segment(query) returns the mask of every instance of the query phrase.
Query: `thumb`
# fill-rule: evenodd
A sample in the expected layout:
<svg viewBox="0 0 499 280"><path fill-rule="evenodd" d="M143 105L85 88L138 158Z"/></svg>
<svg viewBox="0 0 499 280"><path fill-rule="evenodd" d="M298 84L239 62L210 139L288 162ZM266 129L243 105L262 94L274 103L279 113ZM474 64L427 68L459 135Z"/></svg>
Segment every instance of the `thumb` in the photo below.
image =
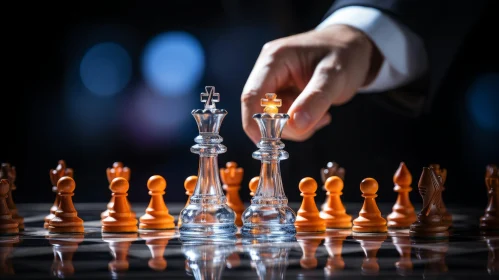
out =
<svg viewBox="0 0 499 280"><path fill-rule="evenodd" d="M296 99L291 106L288 112L290 119L288 122L288 133L296 137L310 134L319 122L327 113L331 105L341 103L343 98L341 96L346 84L345 74L335 55L334 54L324 57L315 69L311 79L300 95Z"/></svg>

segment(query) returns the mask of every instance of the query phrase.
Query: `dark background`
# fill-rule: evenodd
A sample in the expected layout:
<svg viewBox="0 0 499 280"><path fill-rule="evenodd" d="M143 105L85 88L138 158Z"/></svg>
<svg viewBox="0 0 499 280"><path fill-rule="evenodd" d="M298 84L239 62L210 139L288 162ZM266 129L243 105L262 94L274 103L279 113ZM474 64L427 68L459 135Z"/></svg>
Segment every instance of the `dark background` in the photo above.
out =
<svg viewBox="0 0 499 280"><path fill-rule="evenodd" d="M264 43L271 40L312 29L319 23L332 1L185 1L110 2L74 1L58 4L28 4L10 9L14 17L7 27L4 71L8 71L2 103L4 122L0 160L16 166L18 190L13 194L16 203L39 202L52 202L54 198L48 173L63 158L75 172L76 187L74 202L105 202L110 198L105 171L115 161L121 161L131 168L130 202L145 202L149 200L146 188L147 178L156 174L164 176L168 182L166 202L185 202L183 182L186 177L197 173L198 157L189 150L198 134L196 123L190 114L192 109L203 108L198 98L205 85L214 85L222 97L217 106L229 112L222 125L221 134L229 151L219 156L220 168L228 161L235 161L246 170L241 195L244 202L249 200L248 181L259 173L260 162L250 156L257 148L242 131L239 100L243 86ZM421 201L416 187L422 167L432 163L439 163L449 171L444 198L446 204L486 206L484 175L486 164L499 162L498 69L495 60L497 50L493 28L498 24L491 11L487 11L463 45L439 92L431 113L416 119L403 117L377 105L368 95L360 95L344 106L331 108L333 122L307 141L300 143L284 141L291 158L282 162L282 176L288 199L299 202L298 181L309 175L320 182L319 170L329 161L336 161L347 169L343 201L361 201L359 183L365 176L377 179L380 185L378 201L393 203L397 195L393 190L392 176L401 161L405 161L413 175L413 191L410 198L416 203ZM157 36L176 31L186 32L200 43L204 63L198 79L180 76L185 82L177 96L162 92L148 81L143 66L144 53ZM124 87L111 96L98 96L81 81L82 60L93 46L107 42L118 44L127 54L123 61L102 61L112 72L86 70L95 82L106 83L106 78L115 79L112 75L130 69L130 80L125 79ZM178 64L180 74L189 72L189 59L168 57ZM318 191L318 202L322 202L325 193ZM164 73L179 74L167 67ZM116 57L116 52L109 52L110 57Z"/></svg>

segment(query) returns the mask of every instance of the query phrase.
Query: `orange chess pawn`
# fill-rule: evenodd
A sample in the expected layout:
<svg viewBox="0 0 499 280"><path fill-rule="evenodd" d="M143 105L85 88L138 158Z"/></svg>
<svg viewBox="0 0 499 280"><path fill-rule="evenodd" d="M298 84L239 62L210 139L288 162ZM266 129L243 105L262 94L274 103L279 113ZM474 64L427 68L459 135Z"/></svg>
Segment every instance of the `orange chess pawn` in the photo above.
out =
<svg viewBox="0 0 499 280"><path fill-rule="evenodd" d="M9 181L5 179L1 179L0 182L0 235L4 235L17 234L19 231L18 227L18 223L13 219L7 204L7 197L10 187Z"/></svg>
<svg viewBox="0 0 499 280"><path fill-rule="evenodd" d="M66 164L64 160L59 160L58 164L56 168L57 169L51 169L49 173L50 177L50 180L52 184L52 190L56 195L55 200L53 205L50 209L50 214L45 217L44 222L45 220L44 227L44 228L48 228L50 220L55 217L55 212L59 206L60 200L57 189L57 183L60 178L64 176L73 177L73 169L69 168L66 167Z"/></svg>
<svg viewBox="0 0 499 280"><path fill-rule="evenodd" d="M165 193L167 183L165 179L158 175L154 175L148 180L147 185L151 199L149 205L146 210L146 212L140 219L139 229L174 229L175 227L174 220L173 216L169 214L169 211L164 201L163 196Z"/></svg>
<svg viewBox="0 0 499 280"><path fill-rule="evenodd" d="M417 218L416 215L415 210L409 199L409 192L413 190L410 186L412 182L412 176L406 166L404 162L401 162L399 167L394 175L393 179L394 185L395 183L394 191L398 193L398 197L396 202L392 209L393 211L387 218L388 222L387 224L389 228L409 228L411 224L415 222Z"/></svg>
<svg viewBox="0 0 499 280"><path fill-rule="evenodd" d="M49 233L84 233L83 220L77 216L77 212L75 208L72 200L72 196L74 196L75 185L75 181L70 177L64 175L57 183L58 194L60 197L60 203L58 208L55 213L55 217L49 222Z"/></svg>
<svg viewBox="0 0 499 280"><path fill-rule="evenodd" d="M190 199L193 194L197 183L198 177L194 175L193 176L189 176L184 182L184 187L186 191L185 193L188 197L188 198L184 207L187 207L190 201ZM179 216L177 224L177 226L179 229L182 224L182 223Z"/></svg>
<svg viewBox="0 0 499 280"><path fill-rule="evenodd" d="M119 177L125 178L128 182L130 179L130 174L131 172L129 168L125 166L122 162L114 162L112 166L112 168L107 168L106 171L108 181L109 185L113 179ZM109 214L109 210L113 207L114 201L114 196L112 196L109 203L107 205L107 210L103 211L101 214L101 219L105 219ZM134 218L136 217L136 213L133 210L127 198L127 203Z"/></svg>
<svg viewBox="0 0 499 280"><path fill-rule="evenodd" d="M226 192L227 201L227 205L234 211L236 215L235 222L237 226L242 226L243 224L241 216L245 209L244 205L239 195L239 190L241 186L241 182L243 178L243 168L237 166L236 162L227 162L226 168L220 168L220 176L223 183L223 188Z"/></svg>
<svg viewBox="0 0 499 280"><path fill-rule="evenodd" d="M259 176L256 176L252 178L249 183L250 195L252 198L255 195L258 187L260 178Z"/></svg>
<svg viewBox="0 0 499 280"><path fill-rule="evenodd" d="M344 186L343 181L340 177L336 176L332 176L325 180L325 188L327 191L327 199L325 205L324 203L323 209L320 213L320 217L325 220L326 226L328 228L352 228L352 217L346 213L345 207L344 207L340 198Z"/></svg>
<svg viewBox="0 0 499 280"><path fill-rule="evenodd" d="M101 221L102 225L102 232L107 233L124 233L137 232L137 220L131 212L126 198L129 187L129 183L126 179L121 177L116 177L118 178L113 179L110 185L110 188L115 198L113 208L109 212L109 216Z"/></svg>
<svg viewBox="0 0 499 280"><path fill-rule="evenodd" d="M326 224L324 220L320 217L320 213L315 202L314 197L316 196L315 191L316 193L318 187L317 183L314 179L310 177L306 177L300 181L299 186L303 200L300 208L297 213L295 224L296 230L298 232L324 232L326 229Z"/></svg>
<svg viewBox="0 0 499 280"><path fill-rule="evenodd" d="M354 220L353 223L352 231L362 233L375 233L380 232L382 233L387 232L387 224L386 220L382 217L375 200L377 196L376 192L378 191L378 184L376 180L372 178L367 178L362 181L360 185L360 189L364 198L364 203L359 213L359 217Z"/></svg>

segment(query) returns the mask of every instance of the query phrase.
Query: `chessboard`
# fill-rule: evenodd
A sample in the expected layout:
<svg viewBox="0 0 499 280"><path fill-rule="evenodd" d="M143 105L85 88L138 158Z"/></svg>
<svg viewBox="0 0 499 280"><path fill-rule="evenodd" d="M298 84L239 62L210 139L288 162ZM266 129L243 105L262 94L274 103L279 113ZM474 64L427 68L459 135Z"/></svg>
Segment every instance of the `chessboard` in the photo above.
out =
<svg viewBox="0 0 499 280"><path fill-rule="evenodd" d="M132 234L102 234L100 215L106 203L75 203L78 214L84 221L85 234L51 234L42 226L50 204L26 204L19 203L17 207L20 215L25 218L25 229L18 235L0 237L0 279L46 279L50 278L99 279L230 279L238 278L251 279L318 279L341 278L347 279L376 276L386 279L419 279L433 277L440 279L496 279L499 272L499 233L484 233L479 230L478 221L484 210L447 205L454 222L448 238L440 239L414 240L410 238L408 230L390 231L386 234L370 234L363 236L353 236L350 230L328 230L324 233L298 233L293 241L264 243L252 241L248 243L237 233L235 243L191 243L180 240L178 229L167 231L142 231ZM344 202L348 213L356 214L363 204ZM168 208L176 220L183 204L169 203ZM133 209L138 215L142 215L147 205L134 202ZM383 214L390 212L392 205L380 203L379 208ZM301 206L297 202L288 204L296 211ZM415 203L415 207L418 211L422 206Z"/></svg>

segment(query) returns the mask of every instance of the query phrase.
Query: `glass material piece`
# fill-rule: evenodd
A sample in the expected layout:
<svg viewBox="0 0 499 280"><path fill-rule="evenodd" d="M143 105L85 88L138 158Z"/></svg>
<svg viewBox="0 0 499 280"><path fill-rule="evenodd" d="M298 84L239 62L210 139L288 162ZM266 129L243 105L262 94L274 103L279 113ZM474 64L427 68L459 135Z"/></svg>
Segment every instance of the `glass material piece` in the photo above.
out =
<svg viewBox="0 0 499 280"><path fill-rule="evenodd" d="M215 104L219 99L219 94L215 92L214 87L206 87L206 92L201 94L201 101L205 103L205 108L193 110L192 114L198 125L199 134L195 139L196 144L191 147L191 152L199 155L199 159L198 180L193 194L190 199L189 204L180 212L179 221L181 225L179 229L181 238L218 238L226 236L234 236L237 230L235 223L235 213L226 203L226 198L221 185L219 177L218 160L218 154L226 152L226 148L222 143L223 139L219 134L222 121L227 114L226 110L216 108Z"/></svg>

